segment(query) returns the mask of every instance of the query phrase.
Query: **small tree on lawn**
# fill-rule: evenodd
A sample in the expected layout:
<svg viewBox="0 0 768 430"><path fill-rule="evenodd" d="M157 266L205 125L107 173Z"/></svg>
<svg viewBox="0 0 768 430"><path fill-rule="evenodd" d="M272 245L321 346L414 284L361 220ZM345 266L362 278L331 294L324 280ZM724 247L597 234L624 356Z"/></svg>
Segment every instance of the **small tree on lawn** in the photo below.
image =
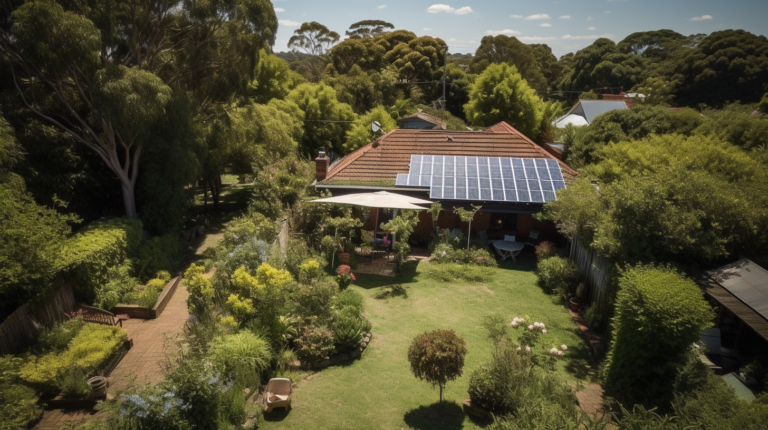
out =
<svg viewBox="0 0 768 430"><path fill-rule="evenodd" d="M470 241L471 233L471 223L476 213L480 210L482 206L478 206L472 205L472 210L468 210L463 208L455 208L454 211L460 218L462 222L468 222L467 241L467 250L469 250Z"/></svg>
<svg viewBox="0 0 768 430"><path fill-rule="evenodd" d="M452 330L438 330L423 333L414 338L408 350L408 357L412 371L419 380L425 380L431 383L433 387L439 386L440 392L440 403L443 399L443 390L446 383L461 376L465 357L467 352L465 340L459 336Z"/></svg>

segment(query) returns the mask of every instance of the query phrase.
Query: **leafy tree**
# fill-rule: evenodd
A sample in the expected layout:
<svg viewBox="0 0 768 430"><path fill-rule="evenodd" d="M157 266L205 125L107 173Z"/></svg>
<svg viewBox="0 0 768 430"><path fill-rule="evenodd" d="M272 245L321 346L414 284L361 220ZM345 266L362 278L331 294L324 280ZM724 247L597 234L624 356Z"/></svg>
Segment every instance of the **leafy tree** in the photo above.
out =
<svg viewBox="0 0 768 430"><path fill-rule="evenodd" d="M428 81L433 79L436 72L443 66L447 49L445 42L441 39L428 36L412 38L408 43L399 43L393 46L383 57L384 64L392 65L396 70L399 78L402 79L416 81ZM392 42L397 40L388 41L385 39L389 35L393 35L397 32L393 32L380 36L385 42Z"/></svg>
<svg viewBox="0 0 768 430"><path fill-rule="evenodd" d="M364 72L359 66L354 65L347 74L332 74L336 76L325 75L323 82L333 87L337 94L337 98L342 102L350 105L357 114L362 114L382 104L382 93L377 89L376 84L371 78L368 73ZM379 74L376 72L371 72L371 74Z"/></svg>
<svg viewBox="0 0 768 430"><path fill-rule="evenodd" d="M328 63L328 59L327 55L331 49L339 40L340 36L337 32L329 30L326 26L314 21L303 23L298 30L294 30L294 34L289 40L288 47L293 49L294 51L301 50L310 56L303 59L299 68L300 72L312 82L318 82L324 68Z"/></svg>
<svg viewBox="0 0 768 430"><path fill-rule="evenodd" d="M470 91L469 101L464 108L469 122L476 126L489 126L502 121L506 121L525 135L535 139L539 137L539 128L544 111L544 104L534 91L523 79L514 66L510 66L505 63L491 65L477 78Z"/></svg>
<svg viewBox="0 0 768 430"><path fill-rule="evenodd" d="M373 37L388 31L385 29L395 29L394 25L388 22L380 20L364 20L352 24L346 34L350 38L364 38Z"/></svg>
<svg viewBox="0 0 768 430"><path fill-rule="evenodd" d="M356 116L349 105L339 102L334 89L324 84L301 84L288 95L287 100L296 104L303 111L304 134L300 144L301 153L313 156L321 149L332 150L340 154L344 153L343 146L345 136Z"/></svg>
<svg viewBox="0 0 768 430"><path fill-rule="evenodd" d="M538 66L546 80L547 86L550 90L554 88L560 80L564 71L564 63L559 62L557 58L552 52L551 48L545 44L532 44L526 45L530 48Z"/></svg>
<svg viewBox="0 0 768 430"><path fill-rule="evenodd" d="M674 112L665 107L640 105L632 109L611 111L598 116L589 126L567 131L564 140L565 147L564 156L568 163L577 168L593 162L595 151L611 142L617 142L643 138L652 134L680 133L686 135L692 135L694 131L704 120L699 113L690 109Z"/></svg>
<svg viewBox="0 0 768 430"><path fill-rule="evenodd" d="M658 59L664 59L673 51L676 46L673 42L681 41L686 39L686 37L672 30L663 29L653 31L637 32L630 34L617 44L617 48L621 53L640 55L644 57Z"/></svg>
<svg viewBox="0 0 768 430"><path fill-rule="evenodd" d="M440 403L443 399L442 393L446 383L461 376L467 351L465 341L452 330L437 330L420 334L414 338L408 350L408 358L413 374L420 380L425 380L440 389Z"/></svg>
<svg viewBox="0 0 768 430"><path fill-rule="evenodd" d="M768 119L753 115L751 113L741 112L736 109L724 109L719 111L709 110L703 113L709 119L703 122L695 131L698 134L714 135L732 144L747 150L768 147Z"/></svg>
<svg viewBox="0 0 768 430"><path fill-rule="evenodd" d="M577 52L569 61L568 71L563 77L559 84L559 89L574 91L587 91L600 88L615 88L630 89L642 80L647 69L647 60L643 57L633 54L620 52L615 43L607 38L600 38L587 47Z"/></svg>
<svg viewBox="0 0 768 430"><path fill-rule="evenodd" d="M516 38L503 35L484 36L470 64L470 71L477 74L481 73L491 64L505 63L509 65L514 65L530 87L542 91L547 90L547 82L537 61L537 57L533 48L521 42Z"/></svg>
<svg viewBox="0 0 768 430"><path fill-rule="evenodd" d="M331 60L335 69L338 73L345 74L355 65L366 71L381 69L383 56L387 51L387 44L383 43L383 34L374 38L349 38L334 46L330 54Z"/></svg>
<svg viewBox="0 0 768 430"><path fill-rule="evenodd" d="M303 82L303 78L296 73L291 71L287 62L273 54L269 54L263 50L259 54L259 61L255 71L254 78L249 85L247 94L253 98L255 102L265 104L274 98L281 99L285 98L295 86Z"/></svg>
<svg viewBox="0 0 768 430"><path fill-rule="evenodd" d="M669 408L669 404L673 399L673 383L677 374L688 358L691 345L698 340L702 330L711 325L712 312L695 283L670 269L638 266L626 270L620 278L616 304L616 313L613 319L613 337L604 369L606 393L625 405L641 404L647 407Z"/></svg>
<svg viewBox="0 0 768 430"><path fill-rule="evenodd" d="M383 133L387 133L393 129L397 128L397 123L383 106L378 106L365 114L357 118L357 119L346 135L346 141L343 146L346 153L350 153L356 149L366 145L371 142ZM371 125L376 120L381 126L381 131L377 132L373 132Z"/></svg>

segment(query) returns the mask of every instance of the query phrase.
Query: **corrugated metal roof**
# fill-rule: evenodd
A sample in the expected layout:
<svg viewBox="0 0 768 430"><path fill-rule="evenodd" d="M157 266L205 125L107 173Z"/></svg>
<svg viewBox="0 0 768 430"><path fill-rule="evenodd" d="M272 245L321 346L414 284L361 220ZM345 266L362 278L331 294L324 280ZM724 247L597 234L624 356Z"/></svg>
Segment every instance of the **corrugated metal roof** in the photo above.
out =
<svg viewBox="0 0 768 430"><path fill-rule="evenodd" d="M587 100L581 100L580 103L586 119L589 124L593 123L594 118L601 114L615 110L623 110L628 108L625 102L621 101L609 101Z"/></svg>
<svg viewBox="0 0 768 430"><path fill-rule="evenodd" d="M706 273L708 277L728 291L753 310L768 321L768 271L747 259L743 259L734 263L724 266L712 271Z"/></svg>

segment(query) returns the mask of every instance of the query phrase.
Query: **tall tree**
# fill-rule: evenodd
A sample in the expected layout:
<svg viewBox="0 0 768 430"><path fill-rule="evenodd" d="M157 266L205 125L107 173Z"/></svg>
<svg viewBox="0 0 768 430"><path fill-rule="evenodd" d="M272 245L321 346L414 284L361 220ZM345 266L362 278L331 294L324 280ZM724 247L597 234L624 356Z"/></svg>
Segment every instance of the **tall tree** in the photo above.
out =
<svg viewBox="0 0 768 430"><path fill-rule="evenodd" d="M287 100L297 105L303 114L301 119L304 123L304 134L300 144L301 152L309 156L315 156L318 150L323 149L340 154L344 154L343 145L345 135L357 117L349 105L339 102L334 89L324 84L301 84L288 95Z"/></svg>
<svg viewBox="0 0 768 430"><path fill-rule="evenodd" d="M544 104L515 68L505 63L490 65L476 80L472 86L469 95L469 102L464 106L468 122L476 126L489 126L499 122L505 121L530 138L537 139L542 118L544 114Z"/></svg>
<svg viewBox="0 0 768 430"><path fill-rule="evenodd" d="M388 22L380 20L364 20L352 24L346 32L346 35L350 38L364 38L373 37L388 31L385 29L395 29L394 25Z"/></svg>
<svg viewBox="0 0 768 430"><path fill-rule="evenodd" d="M521 42L517 38L503 35L487 36L482 38L480 45L477 49L470 65L470 72L480 74L491 64L505 63L516 67L518 71L527 82L529 86L542 92L547 89L547 82L536 60L536 55L531 47Z"/></svg>
<svg viewBox="0 0 768 430"><path fill-rule="evenodd" d="M299 70L310 82L318 82L324 69L330 60L327 55L331 49L339 40L340 36L337 32L329 30L326 26L317 22L313 21L303 23L298 30L294 30L294 34L289 40L288 47L296 51L300 50L309 55L301 61Z"/></svg>

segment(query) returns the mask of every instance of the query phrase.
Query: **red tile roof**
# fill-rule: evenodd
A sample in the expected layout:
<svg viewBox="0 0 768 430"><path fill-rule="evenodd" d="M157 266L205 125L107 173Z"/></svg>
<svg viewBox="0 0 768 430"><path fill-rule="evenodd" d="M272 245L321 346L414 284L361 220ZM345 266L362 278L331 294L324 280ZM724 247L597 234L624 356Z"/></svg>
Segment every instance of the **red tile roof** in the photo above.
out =
<svg viewBox="0 0 768 430"><path fill-rule="evenodd" d="M434 124L437 128L441 129L445 129L445 125L444 121L437 117L427 114L423 112L418 112L411 115L401 118L397 121L399 125L403 120L414 119L419 119L429 123Z"/></svg>
<svg viewBox="0 0 768 430"><path fill-rule="evenodd" d="M356 150L331 166L324 183L342 182L370 182L375 183L394 182L398 173L408 173L411 154L430 155L480 156L493 157L538 158L557 159L504 121L481 131L419 130L411 129L395 129L367 145ZM560 160L558 161L565 176L574 176L579 174Z"/></svg>

